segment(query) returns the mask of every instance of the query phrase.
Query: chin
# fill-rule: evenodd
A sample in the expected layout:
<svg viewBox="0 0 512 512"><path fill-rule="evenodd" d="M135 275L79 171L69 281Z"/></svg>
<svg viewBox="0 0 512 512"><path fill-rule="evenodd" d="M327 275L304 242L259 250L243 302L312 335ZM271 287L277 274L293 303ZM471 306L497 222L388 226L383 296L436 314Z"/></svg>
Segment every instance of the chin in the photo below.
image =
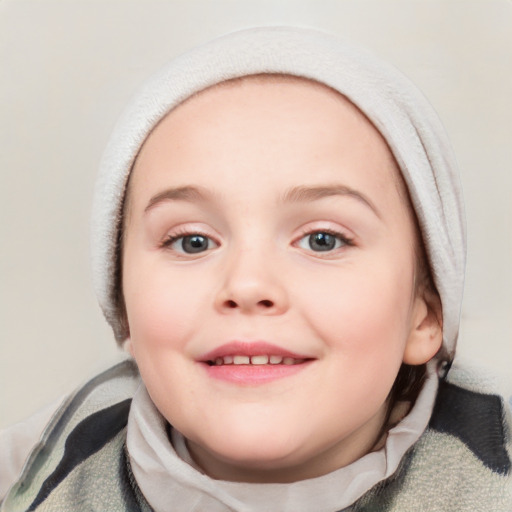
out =
<svg viewBox="0 0 512 512"><path fill-rule="evenodd" d="M195 460L202 466L202 460L209 460L221 465L230 466L240 471L271 472L295 465L300 463L300 446L290 442L289 435L280 437L267 435L247 436L247 433L235 435L231 433L223 436L219 439L208 439L198 443L189 441L189 448Z"/></svg>
<svg viewBox="0 0 512 512"><path fill-rule="evenodd" d="M280 461L284 461L296 454L299 447L295 446L289 446L284 442L279 439L262 436L248 438L244 436L232 437L223 440L222 444L216 443L211 445L210 452L214 452L224 459L232 461L234 463L243 463L254 467L259 466L263 467L270 466Z"/></svg>

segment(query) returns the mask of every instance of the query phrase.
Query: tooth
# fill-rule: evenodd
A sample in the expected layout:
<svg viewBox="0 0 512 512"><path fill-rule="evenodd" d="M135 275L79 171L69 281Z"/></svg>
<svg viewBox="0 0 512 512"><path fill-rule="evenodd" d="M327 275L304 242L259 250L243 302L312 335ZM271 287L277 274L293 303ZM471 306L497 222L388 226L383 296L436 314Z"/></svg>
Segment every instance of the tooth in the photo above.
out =
<svg viewBox="0 0 512 512"><path fill-rule="evenodd" d="M233 364L233 356L224 356L223 361L224 364Z"/></svg>
<svg viewBox="0 0 512 512"><path fill-rule="evenodd" d="M218 366L222 365L223 363L223 359L220 357L215 359L215 365Z"/></svg>
<svg viewBox="0 0 512 512"><path fill-rule="evenodd" d="M270 364L280 364L283 360L283 356L271 355L269 359Z"/></svg>
<svg viewBox="0 0 512 512"><path fill-rule="evenodd" d="M283 364L288 365L293 365L295 363L295 359L290 357L287 357L283 358Z"/></svg>
<svg viewBox="0 0 512 512"><path fill-rule="evenodd" d="M251 364L256 365L263 365L268 364L269 359L267 355L260 355L258 356L252 356L251 359Z"/></svg>
<svg viewBox="0 0 512 512"><path fill-rule="evenodd" d="M243 356L235 355L233 358L233 364L237 365L250 364L250 357L248 356Z"/></svg>

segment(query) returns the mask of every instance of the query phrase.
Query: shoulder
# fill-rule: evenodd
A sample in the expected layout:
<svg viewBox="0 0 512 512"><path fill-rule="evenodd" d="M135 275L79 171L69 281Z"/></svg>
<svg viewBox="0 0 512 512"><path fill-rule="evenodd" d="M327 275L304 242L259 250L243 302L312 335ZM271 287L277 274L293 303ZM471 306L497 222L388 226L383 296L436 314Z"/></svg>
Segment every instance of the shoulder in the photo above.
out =
<svg viewBox="0 0 512 512"><path fill-rule="evenodd" d="M510 444L511 440L511 411L506 399L493 389L491 384L479 373L465 368L455 367L450 371L449 378L441 383L429 427L432 431L451 436L458 440L481 464L497 474L504 475L510 474L511 470Z"/></svg>
<svg viewBox="0 0 512 512"><path fill-rule="evenodd" d="M417 512L512 512L512 425L510 408L503 397L494 391L487 378L466 368L454 366L450 371L447 379L441 382L429 426L402 462L400 470L392 477L378 486L354 508L359 511L402 512L413 510Z"/></svg>
<svg viewBox="0 0 512 512"><path fill-rule="evenodd" d="M124 453L125 431L132 397L141 381L136 367L132 360L127 360L112 367L90 380L70 397L54 416L38 444L30 456L19 480L13 487L4 502L1 510L80 510L85 501L98 500L99 511L107 499L110 503L117 495L120 506L110 510L139 510L127 502L134 499L124 487L129 485Z"/></svg>
<svg viewBox="0 0 512 512"><path fill-rule="evenodd" d="M38 441L47 425L53 416L60 407L65 398L64 395L57 400L26 419L10 426L0 430L0 503L10 487L19 477L23 468L25 461L35 445Z"/></svg>
<svg viewBox="0 0 512 512"><path fill-rule="evenodd" d="M424 510L478 511L510 512L512 508L512 424L510 407L505 398L493 389L491 381L480 372L465 367L453 366L447 379L441 382L428 429L415 446L405 478L412 487L417 487L416 494L425 506ZM421 489L428 481L432 491Z"/></svg>

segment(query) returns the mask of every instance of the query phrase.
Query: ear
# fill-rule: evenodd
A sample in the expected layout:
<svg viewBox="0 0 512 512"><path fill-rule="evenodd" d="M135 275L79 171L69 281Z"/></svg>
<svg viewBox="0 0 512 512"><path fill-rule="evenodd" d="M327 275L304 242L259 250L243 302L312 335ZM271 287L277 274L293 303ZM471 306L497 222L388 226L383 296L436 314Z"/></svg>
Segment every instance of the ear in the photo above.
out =
<svg viewBox="0 0 512 512"><path fill-rule="evenodd" d="M411 365L419 365L427 362L434 357L441 347L443 335L442 308L440 299L438 295L435 291L427 290L422 290L414 300L413 309L411 317L411 327L403 358L403 363Z"/></svg>

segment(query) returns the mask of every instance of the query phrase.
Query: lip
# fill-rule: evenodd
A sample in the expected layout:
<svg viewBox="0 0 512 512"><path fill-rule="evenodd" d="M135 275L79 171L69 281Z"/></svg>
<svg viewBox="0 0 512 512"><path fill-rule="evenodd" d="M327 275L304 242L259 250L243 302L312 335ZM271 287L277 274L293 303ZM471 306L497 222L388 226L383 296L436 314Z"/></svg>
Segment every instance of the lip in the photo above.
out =
<svg viewBox="0 0 512 512"><path fill-rule="evenodd" d="M284 357L290 357L296 359L304 359L308 360L313 359L310 355L296 353L283 348L277 345L262 341L246 342L238 341L234 341L222 345L209 352L202 355L196 360L206 363L210 361L214 361L218 358L233 355L255 356L260 355L276 355Z"/></svg>
<svg viewBox="0 0 512 512"><path fill-rule="evenodd" d="M315 359L309 355L293 352L273 344L262 341L249 342L233 341L222 345L202 355L197 359L209 377L237 385L248 386L262 385L277 380L293 376L309 367ZM293 365L279 364L272 364L258 365L244 364L240 365L226 364L217 366L212 364L216 359L236 355L246 356L271 355L293 358L302 362Z"/></svg>

